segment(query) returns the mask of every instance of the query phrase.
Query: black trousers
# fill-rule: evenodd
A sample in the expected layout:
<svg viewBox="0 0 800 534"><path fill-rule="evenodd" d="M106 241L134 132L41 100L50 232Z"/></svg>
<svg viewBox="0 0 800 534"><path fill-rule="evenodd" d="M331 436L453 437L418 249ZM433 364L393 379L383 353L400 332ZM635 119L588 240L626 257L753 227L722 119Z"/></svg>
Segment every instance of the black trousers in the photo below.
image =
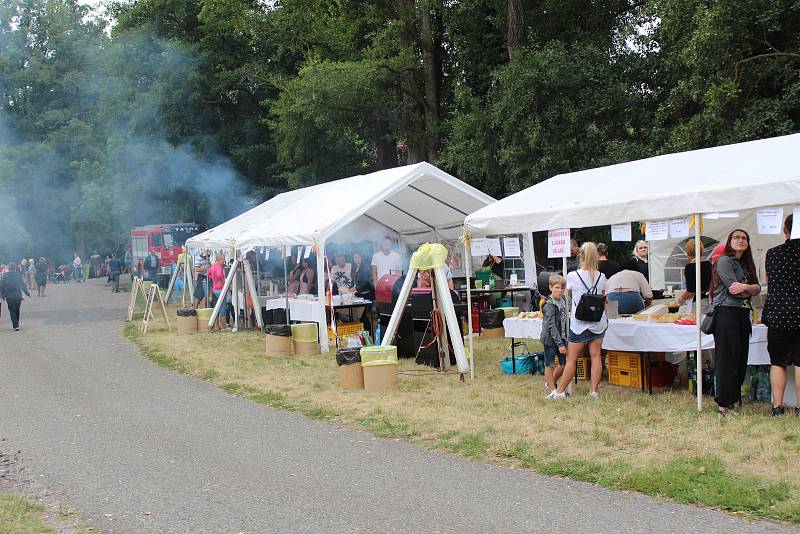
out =
<svg viewBox="0 0 800 534"><path fill-rule="evenodd" d="M749 310L745 308L719 306L715 312L714 327L715 353L716 403L721 407L731 407L741 401L741 389L745 378L749 348L749 339L752 329Z"/></svg>
<svg viewBox="0 0 800 534"><path fill-rule="evenodd" d="M21 300L20 298L7 298L6 301L9 311L10 317L12 324L12 328L19 328L19 323Z"/></svg>

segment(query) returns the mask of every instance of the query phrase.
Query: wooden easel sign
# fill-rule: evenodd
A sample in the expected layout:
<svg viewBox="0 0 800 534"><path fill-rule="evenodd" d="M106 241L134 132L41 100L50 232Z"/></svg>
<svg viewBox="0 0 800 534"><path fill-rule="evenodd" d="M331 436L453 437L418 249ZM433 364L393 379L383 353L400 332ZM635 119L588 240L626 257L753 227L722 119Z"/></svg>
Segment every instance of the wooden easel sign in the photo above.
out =
<svg viewBox="0 0 800 534"><path fill-rule="evenodd" d="M137 277L132 277L132 286L131 284L128 312L128 321L132 321L139 295L141 295L144 302L147 302L147 296L141 279Z"/></svg>
<svg viewBox="0 0 800 534"><path fill-rule="evenodd" d="M145 302L145 308L143 320L141 328L142 333L146 333L148 325L153 313L153 309L156 299L160 306L160 310L169 332L171 332L171 327L168 318L165 304L160 292L157 284L153 283L150 287Z"/></svg>

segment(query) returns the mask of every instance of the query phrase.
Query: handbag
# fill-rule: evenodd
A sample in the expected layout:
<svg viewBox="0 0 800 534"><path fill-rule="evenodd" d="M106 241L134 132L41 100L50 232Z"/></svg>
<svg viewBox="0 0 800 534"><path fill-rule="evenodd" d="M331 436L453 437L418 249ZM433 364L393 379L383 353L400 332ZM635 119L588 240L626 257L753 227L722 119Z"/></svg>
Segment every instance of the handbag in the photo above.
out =
<svg viewBox="0 0 800 534"><path fill-rule="evenodd" d="M709 335L713 334L714 328L714 324L715 312L718 306L716 304L712 304L707 311L701 323L701 327L700 328L702 333Z"/></svg>
<svg viewBox="0 0 800 534"><path fill-rule="evenodd" d="M578 277L588 292L582 295L576 307L575 317L579 320L589 322L598 322L602 320L605 308L605 296L597 293L597 285L601 277L601 273L599 273L596 281L591 290L578 273L576 273Z"/></svg>

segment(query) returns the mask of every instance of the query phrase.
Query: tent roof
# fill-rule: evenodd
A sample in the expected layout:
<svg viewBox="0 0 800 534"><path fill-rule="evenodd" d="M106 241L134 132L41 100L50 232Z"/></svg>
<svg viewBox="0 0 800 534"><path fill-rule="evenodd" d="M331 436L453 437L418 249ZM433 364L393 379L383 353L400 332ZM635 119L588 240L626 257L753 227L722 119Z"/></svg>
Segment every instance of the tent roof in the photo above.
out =
<svg viewBox="0 0 800 534"><path fill-rule="evenodd" d="M460 233L464 218L468 214L496 200L428 163L424 162L325 183L281 194L241 215L186 241L190 248L215 248L221 245L243 249L260 246L309 245L325 240L350 223L363 218L381 228L381 233L392 233L402 236L436 231L442 233Z"/></svg>
<svg viewBox="0 0 800 534"><path fill-rule="evenodd" d="M465 225L468 232L486 235L584 227L685 216L694 213L705 213L765 207L800 202L800 167L797 162L800 151L800 134L660 156L606 167L559 175L517 193L466 216Z"/></svg>

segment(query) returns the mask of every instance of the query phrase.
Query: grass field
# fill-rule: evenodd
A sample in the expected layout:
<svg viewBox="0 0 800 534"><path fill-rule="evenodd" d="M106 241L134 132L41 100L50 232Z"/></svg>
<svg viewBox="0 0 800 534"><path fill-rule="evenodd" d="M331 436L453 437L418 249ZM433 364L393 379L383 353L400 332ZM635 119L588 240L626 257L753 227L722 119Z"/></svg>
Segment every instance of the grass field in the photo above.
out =
<svg viewBox="0 0 800 534"><path fill-rule="evenodd" d="M53 529L44 524L41 519L41 514L44 509L44 506L32 503L23 498L13 495L0 493L0 534L44 534L53 532Z"/></svg>
<svg viewBox="0 0 800 534"><path fill-rule="evenodd" d="M542 376L503 376L497 362L506 353L508 340L479 340L476 344L476 381L460 383L456 374L443 374L402 360L400 390L378 394L340 390L334 355L265 357L263 337L257 332L221 333L179 336L165 332L158 320L141 336L138 323L126 324L125 331L149 359L165 367L215 383L229 392L269 406L295 411L334 424L365 429L379 436L406 439L427 447L448 451L475 460L531 469L540 473L589 481L609 488L632 490L689 503L711 506L753 517L764 517L800 523L800 421L794 417L770 418L767 403L745 404L739 417L719 418L709 398L703 413L697 414L693 397L687 391L669 391L650 396L635 390L602 384L599 399L589 399L585 382L576 386L574 398L546 402Z"/></svg>

